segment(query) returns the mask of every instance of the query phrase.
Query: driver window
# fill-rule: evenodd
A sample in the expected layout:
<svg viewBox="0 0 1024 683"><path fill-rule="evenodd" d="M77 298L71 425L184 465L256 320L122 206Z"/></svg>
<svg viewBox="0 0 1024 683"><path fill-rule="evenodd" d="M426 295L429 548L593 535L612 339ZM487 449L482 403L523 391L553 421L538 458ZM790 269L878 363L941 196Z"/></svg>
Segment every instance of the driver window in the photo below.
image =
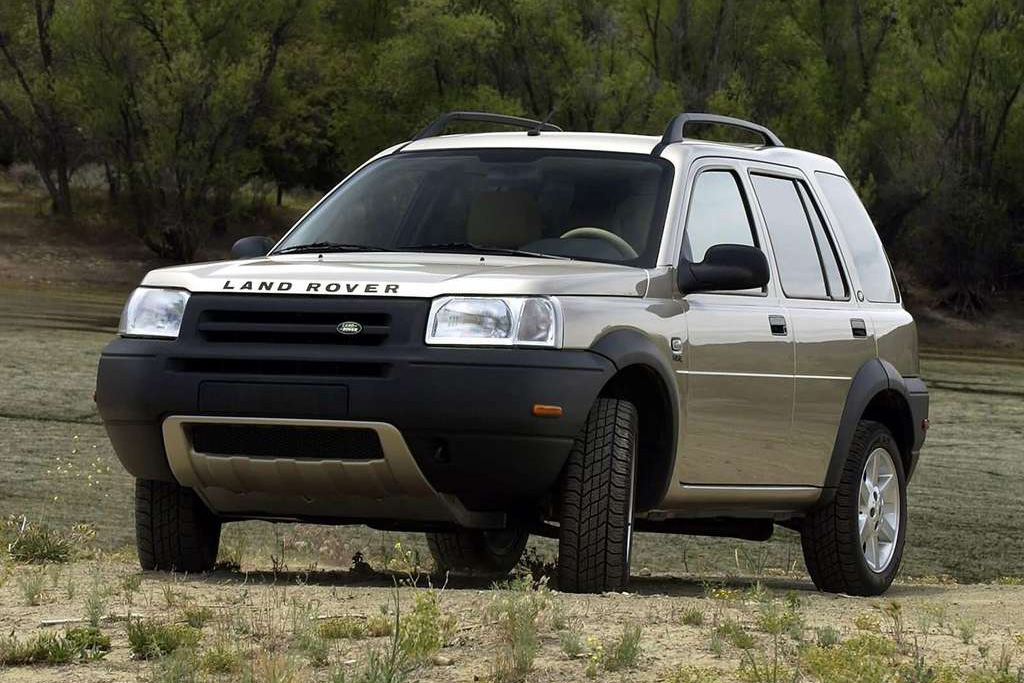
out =
<svg viewBox="0 0 1024 683"><path fill-rule="evenodd" d="M690 200L689 212L684 232L683 254L686 259L695 263L701 262L708 248L718 244L734 244L758 246L750 219L746 203L737 176L729 170L709 170L701 173L695 181Z"/></svg>

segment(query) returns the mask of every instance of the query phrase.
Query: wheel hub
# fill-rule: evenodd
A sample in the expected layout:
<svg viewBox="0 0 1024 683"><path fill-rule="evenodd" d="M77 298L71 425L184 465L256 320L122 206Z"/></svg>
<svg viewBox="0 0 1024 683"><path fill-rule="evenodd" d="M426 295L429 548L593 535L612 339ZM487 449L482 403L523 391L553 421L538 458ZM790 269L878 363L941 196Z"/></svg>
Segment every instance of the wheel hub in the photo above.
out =
<svg viewBox="0 0 1024 683"><path fill-rule="evenodd" d="M898 480L892 456L886 449L879 447L870 453L865 463L859 493L858 527L861 551L868 566L875 573L884 572L893 559L899 534L900 518L900 497Z"/></svg>

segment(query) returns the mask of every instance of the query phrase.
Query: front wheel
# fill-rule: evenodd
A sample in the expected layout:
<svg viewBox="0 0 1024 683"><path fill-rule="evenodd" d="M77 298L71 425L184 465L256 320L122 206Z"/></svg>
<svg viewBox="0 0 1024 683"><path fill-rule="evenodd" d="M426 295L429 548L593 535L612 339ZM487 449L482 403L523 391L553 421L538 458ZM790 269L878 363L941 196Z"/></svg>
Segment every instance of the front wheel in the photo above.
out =
<svg viewBox="0 0 1024 683"><path fill-rule="evenodd" d="M629 579L633 524L638 416L633 404L624 400L601 398L592 408L582 433L575 441L563 476L560 505L558 586L562 591L591 593L624 590Z"/></svg>
<svg viewBox="0 0 1024 683"><path fill-rule="evenodd" d="M867 596L880 595L888 589L898 571L903 553L907 520L906 479L898 447L889 429L878 422L863 420L857 426L840 480L832 500L809 515L803 525L801 539L807 569L816 587L822 591Z"/></svg>
<svg viewBox="0 0 1024 683"><path fill-rule="evenodd" d="M137 479L135 490L135 517L137 552L143 570L166 570L194 573L212 570L217 558L222 523L206 506L193 490L171 482Z"/></svg>
<svg viewBox="0 0 1024 683"><path fill-rule="evenodd" d="M518 563L529 537L527 532L517 529L509 529L500 531L485 531L463 530L448 532L426 533L426 540L438 573L450 573L499 578L506 576Z"/></svg>

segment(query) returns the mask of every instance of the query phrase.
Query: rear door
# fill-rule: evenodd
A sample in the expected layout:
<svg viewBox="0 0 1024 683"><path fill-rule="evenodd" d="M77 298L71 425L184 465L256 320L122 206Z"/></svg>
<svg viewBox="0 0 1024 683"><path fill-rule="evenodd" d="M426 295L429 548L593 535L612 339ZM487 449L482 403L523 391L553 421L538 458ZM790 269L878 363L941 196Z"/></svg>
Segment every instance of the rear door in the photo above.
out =
<svg viewBox="0 0 1024 683"><path fill-rule="evenodd" d="M794 345L790 322L771 282L765 289L737 292L687 294L684 300L688 337L680 383L685 399L680 449L682 483L712 485L773 484L788 483L798 475L788 467L793 398ZM691 186L682 246L683 258L699 263L710 246L727 243L765 247L765 240L749 201L750 188L740 161L710 159L699 162Z"/></svg>
<svg viewBox="0 0 1024 683"><path fill-rule="evenodd" d="M780 294L795 337L794 406L789 468L794 474L793 484L821 485L824 480L845 402L853 377L864 362L875 356L876 350L872 320L861 310L852 296L850 281L833 233L807 180L798 170L781 167L752 165L749 170L751 183L770 239L778 273Z"/></svg>

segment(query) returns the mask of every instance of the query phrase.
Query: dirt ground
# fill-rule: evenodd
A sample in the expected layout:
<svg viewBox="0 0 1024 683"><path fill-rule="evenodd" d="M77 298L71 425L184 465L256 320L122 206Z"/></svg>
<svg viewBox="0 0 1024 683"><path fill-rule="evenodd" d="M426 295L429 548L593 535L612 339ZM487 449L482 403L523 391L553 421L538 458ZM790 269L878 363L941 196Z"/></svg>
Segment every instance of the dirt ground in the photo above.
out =
<svg viewBox="0 0 1024 683"><path fill-rule="evenodd" d="M122 596L112 601L104 629L113 639L113 651L101 662L49 667L14 667L0 673L3 681L30 683L61 680L75 683L149 680L154 664L131 659L122 618L127 614L170 621L178 619L185 605L209 607L217 616L204 627L203 644L216 639L218 619L263 624L264 629L251 629L243 649L288 648L288 606L301 602L312 605L311 619L341 616L370 617L388 601L393 579L390 575L356 576L343 570L277 574L257 569L244 574L221 572L186 579L163 573L145 573L129 607ZM843 640L867 632L917 645L917 654L935 666L980 667L1007 649L1012 661L1021 662L1016 635L1024 631L1024 587L988 585L958 586L915 584L897 585L881 600L819 594L807 582L768 577L763 584L770 593L796 603L804 621L801 637L813 641L816 629L832 626ZM729 644L716 654L712 636L715 622L736 621L762 641L754 623L764 597L752 597L754 580L732 579L728 584L737 590L709 590L706 577L656 576L634 580L630 593L583 596L552 593L553 610L581 620L584 641L613 641L627 622L642 625L641 654L634 668L625 673L597 672L600 680L664 681L680 663L715 672L723 680L732 680L743 657L742 650ZM456 618L454 641L412 678L421 681L471 681L488 679L499 644L487 608L500 593L480 583L453 583L440 592L441 611ZM18 595L17 581L9 581L0 591L0 632L22 634L64 626L40 627L45 620L81 618L84 595L97 577L112 587L137 571L127 560L81 563L61 569L49 582L43 603L30 608ZM554 629L542 627L538 654L529 681L576 681L584 678L587 657L571 658L563 653ZM369 649L385 645L387 637L332 641L329 665L319 668L306 664L297 680L327 680L333 671L357 668ZM896 603L904 621L898 633L877 606ZM684 625L682 615L693 608L704 613L704 625ZM78 598L67 600L67 585L78 584ZM413 588L401 588L402 600L410 604ZM967 627L974 629L969 640L962 633Z"/></svg>

